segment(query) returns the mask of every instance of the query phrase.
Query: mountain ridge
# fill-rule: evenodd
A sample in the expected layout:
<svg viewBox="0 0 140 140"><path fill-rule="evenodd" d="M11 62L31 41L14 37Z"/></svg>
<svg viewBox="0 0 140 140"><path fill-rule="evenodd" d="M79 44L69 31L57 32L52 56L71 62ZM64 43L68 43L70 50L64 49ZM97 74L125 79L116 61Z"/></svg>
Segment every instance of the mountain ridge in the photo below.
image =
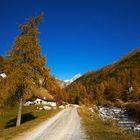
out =
<svg viewBox="0 0 140 140"><path fill-rule="evenodd" d="M120 64L123 60L124 61L128 59L137 53L140 53L140 47L138 48L136 48L132 50L118 59L118 60L112 63L97 69L93 70L91 70L83 74L83 76L87 76L91 74L95 74L94 73L96 74L98 72L110 69L117 65L119 65L119 62Z"/></svg>
<svg viewBox="0 0 140 140"><path fill-rule="evenodd" d="M131 101L140 100L140 48L136 48L120 58L119 60L109 65L103 67L96 70L90 71L84 74L72 83L65 88L67 89L65 89L69 95L69 100L73 102L84 102L82 98L91 99L89 100L95 101L99 103L104 102L111 102L124 101L122 102ZM130 87L133 87L134 91L130 94L129 91ZM83 93L80 95L83 90L85 92Z"/></svg>

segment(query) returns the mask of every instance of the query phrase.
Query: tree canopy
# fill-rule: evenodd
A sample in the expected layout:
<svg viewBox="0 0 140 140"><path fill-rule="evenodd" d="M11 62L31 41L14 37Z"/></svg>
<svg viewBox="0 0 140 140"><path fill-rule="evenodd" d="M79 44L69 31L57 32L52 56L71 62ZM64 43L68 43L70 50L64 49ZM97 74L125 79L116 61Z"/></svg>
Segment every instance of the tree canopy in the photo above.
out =
<svg viewBox="0 0 140 140"><path fill-rule="evenodd" d="M42 20L43 16L43 14L39 14L41 15L31 17L28 19L26 23L22 24L19 25L20 32L19 34L15 39L13 43L12 47L7 53L6 64L5 62L4 70L7 75L6 81L4 86L3 87L4 90L2 92L3 95L6 103L9 104L9 102L14 102L19 101L19 109L18 114L17 125L20 125L20 121L22 108L22 101L32 96L32 92L31 92L34 87L41 87L44 82L46 83L50 81L49 78L49 68L45 66L46 59L47 58L41 55L41 51L40 49L41 47L39 43L38 36L39 33L38 26ZM4 61L2 57L0 57L0 65L3 66L3 61Z"/></svg>

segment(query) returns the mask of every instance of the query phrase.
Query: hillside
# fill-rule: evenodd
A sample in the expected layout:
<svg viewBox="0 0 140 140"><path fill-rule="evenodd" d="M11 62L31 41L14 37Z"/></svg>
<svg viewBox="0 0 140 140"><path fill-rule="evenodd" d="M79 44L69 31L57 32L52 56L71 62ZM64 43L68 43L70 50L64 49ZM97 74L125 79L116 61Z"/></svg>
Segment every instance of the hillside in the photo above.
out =
<svg viewBox="0 0 140 140"><path fill-rule="evenodd" d="M42 87L38 88L34 88L32 89L33 95L33 96L38 97L36 96L41 97L43 97L41 98L45 97L49 99L53 99L54 97L50 94L52 93L48 93L50 92L46 89Z"/></svg>
<svg viewBox="0 0 140 140"><path fill-rule="evenodd" d="M96 76L103 72L113 70L111 69L115 69L123 65L121 64L124 64L125 66L126 62L128 66L130 65L135 67L136 66L136 62L139 67L140 65L139 66L140 58L140 48L136 48L138 49L135 49L122 57L117 61L109 65L103 67L96 70L90 71L84 74L81 78L81 79L86 78L93 76Z"/></svg>
<svg viewBox="0 0 140 140"><path fill-rule="evenodd" d="M75 91L82 90L78 88L80 84L80 87L85 88L86 92L84 94L86 99L94 101L98 103L108 103L112 102L114 103L119 101L120 102L132 101L139 100L140 98L140 48L138 48L121 57L118 61L117 61L111 64L96 70L90 71L86 73L66 88L66 92L67 91L69 96L69 100L73 102L79 100L77 101L83 102L80 97L80 93L77 95Z"/></svg>

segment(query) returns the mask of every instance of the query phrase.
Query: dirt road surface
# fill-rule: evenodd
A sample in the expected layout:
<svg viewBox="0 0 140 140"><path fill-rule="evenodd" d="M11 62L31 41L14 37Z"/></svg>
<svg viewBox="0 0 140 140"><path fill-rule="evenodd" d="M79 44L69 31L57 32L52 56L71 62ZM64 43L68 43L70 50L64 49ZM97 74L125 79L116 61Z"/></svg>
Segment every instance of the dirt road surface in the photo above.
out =
<svg viewBox="0 0 140 140"><path fill-rule="evenodd" d="M50 119L42 123L38 126L29 132L24 133L15 138L15 140L84 140L84 134L81 128L80 122L80 118L77 112L76 107L68 107L60 112L56 115Z"/></svg>

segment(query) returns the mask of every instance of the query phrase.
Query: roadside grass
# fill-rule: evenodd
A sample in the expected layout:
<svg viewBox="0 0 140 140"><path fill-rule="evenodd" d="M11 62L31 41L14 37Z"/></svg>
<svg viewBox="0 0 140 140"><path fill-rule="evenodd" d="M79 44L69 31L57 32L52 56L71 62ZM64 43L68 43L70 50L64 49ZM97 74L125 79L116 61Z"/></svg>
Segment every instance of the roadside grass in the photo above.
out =
<svg viewBox="0 0 140 140"><path fill-rule="evenodd" d="M97 115L90 112L84 107L79 107L78 110L78 112L82 119L82 125L84 128L88 140L135 140L135 139L132 133L124 130L117 126L115 126L113 121L112 120L104 121L100 119Z"/></svg>
<svg viewBox="0 0 140 140"><path fill-rule="evenodd" d="M44 110L40 110L36 108L41 106L23 106L22 119L22 124L20 126L16 127L15 128L17 112L18 107L16 106L12 108L7 108L0 116L0 140L7 140L11 139L17 135L23 132L29 130L27 129L31 129L40 123L44 121L58 113L61 110L59 109L53 109L49 111Z"/></svg>

